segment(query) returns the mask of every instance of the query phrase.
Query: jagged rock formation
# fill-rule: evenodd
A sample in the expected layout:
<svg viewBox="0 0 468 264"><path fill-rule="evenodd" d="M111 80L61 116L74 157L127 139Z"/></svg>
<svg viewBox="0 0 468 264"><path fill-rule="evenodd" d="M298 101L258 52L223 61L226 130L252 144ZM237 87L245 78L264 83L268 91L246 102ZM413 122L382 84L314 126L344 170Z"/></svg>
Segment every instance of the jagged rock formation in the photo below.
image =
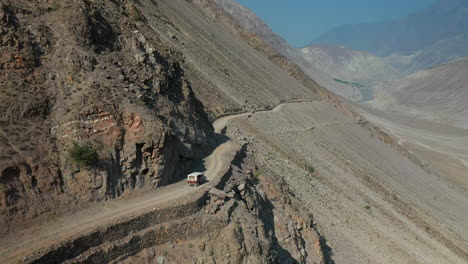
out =
<svg viewBox="0 0 468 264"><path fill-rule="evenodd" d="M1 218L3 222L16 218L28 217L53 209L57 211L66 206L87 201L95 201L112 198L137 190L168 184L180 178L192 160L196 160L208 145L208 136L213 130L202 105L195 97L188 79L185 75L182 56L156 35L151 34L137 8L129 1L33 1L2 1L0 14L2 53L0 63L1 102L0 193ZM99 152L100 160L94 167L77 167L67 153L74 141L90 144Z"/></svg>
<svg viewBox="0 0 468 264"><path fill-rule="evenodd" d="M6 114L2 126L2 162L1 187L4 209L0 215L9 223L0 229L0 262L48 263L52 262L83 263L125 262L156 263L178 262L221 263L232 260L249 263L328 263L331 249L337 262L404 263L450 262L462 264L467 257L465 246L466 224L458 221L466 216L466 197L452 188L414 155L411 162L400 154L411 158L412 154L390 136L362 118L348 103L319 86L296 65L253 33L245 30L213 0L65 1L9 1L4 4L2 20L9 27L1 30L11 51L2 64L2 85L11 80L10 91L19 91L22 100L13 100L6 94L0 98ZM142 191L174 181L210 147L211 121L222 115L229 115L215 123L220 141L206 163L209 183L193 190L182 182L139 195ZM99 162L79 167L68 152L75 140L100 153ZM21 221L12 221L49 210L54 214L76 209L56 219L45 213L25 223L29 226L4 229ZM237 149L228 138L244 143L248 151L238 153L232 168L228 164ZM133 198L92 204L87 202L126 196ZM28 72L11 69L31 64ZM19 51L31 54L31 58L15 56ZM315 230L324 230L328 243ZM25 43L42 47L25 49ZM32 40L17 45L15 39ZM251 111L237 116L227 114ZM16 35L12 42L5 36Z"/></svg>
<svg viewBox="0 0 468 264"><path fill-rule="evenodd" d="M259 179L259 173L255 168L254 160L247 158L232 167L229 180L218 188L212 189L201 214L191 221L199 225L196 229L205 230L205 235L200 234L189 236L184 239L175 239L145 249L132 256L119 258L122 263L159 263L163 260L169 263L325 263L325 257L321 247L322 239L313 226L313 216L301 207L301 202L294 197L285 181L275 175L264 175ZM215 227L209 223L216 222L215 218L224 223ZM253 157L252 153L248 153L247 157Z"/></svg>
<svg viewBox="0 0 468 264"><path fill-rule="evenodd" d="M286 182L276 175L261 175L258 169L252 152L245 145L233 155L232 164L225 164L225 170L207 189L199 188L191 195L165 206L154 208L117 220L87 233L80 234L56 245L51 245L23 258L23 263L163 263L325 263L325 253L322 249L323 239L315 229L313 217L302 205L289 188Z"/></svg>

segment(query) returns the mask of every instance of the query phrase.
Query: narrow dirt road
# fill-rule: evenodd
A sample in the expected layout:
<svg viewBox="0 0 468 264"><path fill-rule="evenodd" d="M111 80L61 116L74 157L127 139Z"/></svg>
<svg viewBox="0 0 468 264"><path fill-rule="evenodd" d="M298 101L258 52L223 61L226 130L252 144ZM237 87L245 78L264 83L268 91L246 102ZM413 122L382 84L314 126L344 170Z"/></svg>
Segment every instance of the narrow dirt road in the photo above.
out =
<svg viewBox="0 0 468 264"><path fill-rule="evenodd" d="M190 187L183 181L167 186L158 189L135 198L127 200L117 200L103 203L87 209L71 214L50 222L46 225L39 226L35 226L8 234L0 239L0 263L4 264L11 263L21 263L27 257L41 250L93 231L100 227L112 224L123 218L140 215L159 207L166 206L176 200L181 199L203 188L207 188L211 187L216 183L216 179L228 168L235 154L241 147L234 142L229 140L216 148L204 161L206 169L205 174L209 183L196 188ZM220 118L213 123L216 132L218 133L225 128L230 120L241 117L251 115L251 113L242 113L227 116ZM283 103L270 110L260 111L263 112L276 112L280 110L283 105L292 103Z"/></svg>
<svg viewBox="0 0 468 264"><path fill-rule="evenodd" d="M217 134L223 131L235 118L250 117L244 121L256 123L256 132L283 134L284 128L290 128L291 132L298 133L298 139L289 141L290 136L275 136L272 140L281 146L282 151L291 151L291 156L300 152L302 157L312 157L315 164L331 182L329 186L323 182L315 182L314 185L322 185L321 190L333 188L327 192L331 197L326 204L336 202L336 208L355 206L350 214L349 209L330 210L330 206L323 207L315 202L325 198L322 191L316 198L309 192L316 189L293 176L292 184L301 183L296 187L298 194L304 195L318 213L317 221L326 220L321 225L329 235L329 239L336 245L335 251L336 259L387 259L383 263L399 259L399 255L385 255L386 249L396 247L407 240L414 244L420 243L418 248L403 246L420 260L426 258L444 258L447 250L442 243L424 234L391 206L387 205L386 200L372 190L368 190L359 180L355 181L353 171L348 167L349 161L340 161L339 156L354 157L353 164L364 164L358 174L367 171L392 187L393 191L404 197L427 210L427 197L418 192L420 188L412 188L412 192L420 195L410 195L407 189L401 190L402 182L406 187L409 179L417 182L418 186L435 184L439 189L445 185L435 182L407 160L378 141L370 139L368 132L364 133L358 122L354 124L347 118L337 113L331 106L323 108L323 103L296 102L281 104L270 110L230 115L216 120L213 125ZM40 250L114 223L120 219L143 214L157 208L169 205L202 188L208 188L216 183L217 177L228 168L239 146L232 141L227 141L216 148L212 154L205 159L206 175L211 182L204 187L189 188L184 181L164 187L130 200L121 200L104 203L39 227L32 227L1 238L0 245L0 263L22 263L24 258ZM466 206L446 200L455 194L447 190L444 199L431 200L430 205L434 206L443 201L443 208ZM330 231L326 223L340 219L352 218L352 226L344 225L337 233L335 224ZM382 254L374 256L374 252L368 243L369 239L382 242ZM404 231L396 233L396 237L390 238L385 230L396 230L405 222ZM344 250L350 245L341 243L344 234L352 245L360 245L352 250ZM311 133L304 130L312 125L317 127L318 131ZM367 147L358 152L356 140ZM370 232L369 222L381 227ZM370 215L365 205L370 203L374 209ZM428 210L433 216L438 214L440 207L435 210ZM386 217L378 215L379 210L393 217ZM339 199L341 193L346 193L350 197ZM346 170L339 169L336 165L342 163ZM346 127L346 129L334 129L334 125ZM453 255L452 263L458 263L457 257ZM454 227L460 227L461 222L456 220ZM458 210L456 212L444 213L448 216L452 213L464 214ZM437 223L430 228L441 229ZM410 169L394 173L403 167ZM404 219L395 224L391 221L398 219ZM326 148L320 148L324 144L331 144ZM380 154L386 157L375 160ZM373 164L379 160L388 162ZM389 173L385 170L393 164ZM454 223L450 219L446 219L446 223ZM430 187L429 194L435 194ZM359 240L355 241L357 236L362 236ZM375 165L377 171L371 170ZM342 180L343 184L335 183ZM354 184L359 186L354 190ZM418 178L419 173L424 177ZM300 191L305 187L306 192ZM432 249L427 251L429 245ZM334 214L345 214L340 216Z"/></svg>
<svg viewBox="0 0 468 264"><path fill-rule="evenodd" d="M117 200L103 203L90 208L61 218L50 222L46 225L32 227L3 236L0 241L0 263L4 264L11 263L21 263L26 256L29 256L40 250L60 243L95 230L101 226L106 226L116 222L121 218L135 216L169 204L203 188L208 188L212 186L223 171L230 166L231 161L240 146L232 141L227 141L216 148L213 153L204 160L206 169L205 174L209 183L196 188L190 187L183 181L167 186L158 189L135 198L127 200ZM221 129L216 123L214 125L217 132Z"/></svg>
<svg viewBox="0 0 468 264"><path fill-rule="evenodd" d="M224 117L222 117L216 120L213 124L216 133L221 133L221 130L225 128L229 122L230 121L237 118L249 116L253 115L256 113L269 113L280 112L282 108L286 105L295 104L305 104L313 102L320 101L321 100L306 100L308 101L287 102L281 103L277 105L271 109L261 110L259 110L253 113L252 112L248 112L236 114L228 115Z"/></svg>

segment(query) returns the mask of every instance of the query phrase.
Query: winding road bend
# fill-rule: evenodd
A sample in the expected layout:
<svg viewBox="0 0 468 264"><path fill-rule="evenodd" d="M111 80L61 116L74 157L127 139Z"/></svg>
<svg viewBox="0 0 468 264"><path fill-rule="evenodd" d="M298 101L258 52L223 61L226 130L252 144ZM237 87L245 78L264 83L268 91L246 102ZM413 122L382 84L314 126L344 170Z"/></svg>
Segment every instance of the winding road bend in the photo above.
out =
<svg viewBox="0 0 468 264"><path fill-rule="evenodd" d="M239 144L229 140L216 148L204 161L206 169L205 174L210 183L197 187L189 187L184 180L180 182L163 187L140 196L126 200L117 200L106 202L60 218L40 226L34 226L7 234L0 239L0 263L4 264L15 263L22 263L26 257L33 255L42 250L96 230L101 227L111 225L115 223L120 219L133 216L142 215L156 208L169 205L176 200L181 199L203 188L207 189L215 184L217 178L228 168L235 154L240 148ZM213 123L216 133L218 133L227 126L229 121L236 118L253 114L251 113L243 113L230 115L220 118ZM283 103L270 110L258 111L261 112L276 112L280 110L283 105L292 103Z"/></svg>

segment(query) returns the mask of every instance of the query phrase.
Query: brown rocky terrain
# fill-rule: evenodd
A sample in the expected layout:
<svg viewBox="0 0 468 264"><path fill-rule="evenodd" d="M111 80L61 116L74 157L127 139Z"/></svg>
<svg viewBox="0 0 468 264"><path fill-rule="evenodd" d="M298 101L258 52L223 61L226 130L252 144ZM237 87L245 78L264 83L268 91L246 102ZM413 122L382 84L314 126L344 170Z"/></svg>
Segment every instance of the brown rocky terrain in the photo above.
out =
<svg viewBox="0 0 468 264"><path fill-rule="evenodd" d="M171 263L326 263L321 247L322 239L313 228L313 218L302 210L300 203L290 191L285 183L278 185L277 181L283 181L276 175L262 175L257 171L248 170L248 161L244 160L243 166L247 166L242 171L237 167L233 167L232 175L222 190L211 190L204 213L215 217L224 222L223 228L211 228L204 223L193 223L201 226L193 230L206 230L204 234L184 240L180 243L170 242L145 249L133 256L123 259L122 263L158 263L161 259ZM253 174L241 173L246 169Z"/></svg>
<svg viewBox="0 0 468 264"><path fill-rule="evenodd" d="M282 101L315 97L310 91L253 50L246 47L238 38L226 33L207 19L197 30L184 32L173 23L184 23L184 18L173 12L174 6L146 1L137 6L130 1L108 2L60 2L56 1L40 2L2 1L2 40L2 93L2 161L2 222L9 222L14 218L30 218L54 208L79 206L83 202L110 199L139 190L175 182L190 166L190 161L201 157L212 129L207 116L213 117L246 109L264 108ZM99 151L100 162L92 168L74 166L69 158L68 151L74 141L90 145ZM222 54L199 46L207 38L219 49L232 51ZM201 15L202 10L192 10L186 7L184 11L191 17ZM193 90L203 102L204 106L194 97ZM62 22L64 15L74 18ZM233 49L226 49L224 45L231 45ZM281 87L290 87L287 91Z"/></svg>
<svg viewBox="0 0 468 264"><path fill-rule="evenodd" d="M217 207L222 206L224 215L205 216L205 207L196 202L193 208L182 213L171 213L172 200L192 194L182 183L171 184L180 180L217 146L211 121L217 116L253 109L269 108L284 101L311 100L318 97L313 92L314 86L306 87L212 19L204 16L204 10L186 1L1 1L2 42L1 73L1 172L0 185L2 236L0 257L4 263L25 261L35 263L71 261L109 262L128 257L152 246L161 246L162 241L194 239L201 242L208 229L219 241L207 241L205 246L217 249L216 255L204 253L198 257L219 260L229 251L238 261L256 263L322 261L321 238L311 225L310 216L295 209L301 204L291 205L287 194L266 184L272 179L240 179L247 193L244 198L230 195L237 184L231 183L225 188L228 198L208 203L206 210L219 214ZM78 164L69 154L75 143L97 152L99 159L91 164ZM174 230L165 237L147 244L135 242L134 231L144 235L162 229ZM165 220L148 224L148 210L153 208L152 203L170 208ZM234 243L219 236L224 227L238 242ZM107 231L99 234L93 231L94 226L107 226ZM194 228L191 222L207 223L206 227ZM159 211L152 215L164 218L165 213ZM114 230L124 226L120 235L114 234ZM200 44L207 42L214 46L208 49ZM187 236L180 236L184 229L190 231ZM190 202L181 201L181 206L190 206ZM215 246L223 241L227 248ZM266 194L281 201L271 201ZM265 233L258 240L257 232ZM115 255L112 250L125 251ZM230 162L221 158L217 163ZM132 220L135 215L143 217ZM201 201L207 196L202 193Z"/></svg>
<svg viewBox="0 0 468 264"><path fill-rule="evenodd" d="M421 226L422 221L416 219L422 219L435 217L439 219L435 223L439 221L445 222L452 221L450 230L441 230L431 233L432 238L444 243L451 241L459 241L457 246L446 244L441 248L447 247L451 248L459 253L461 258L457 260L453 259L449 260L448 256L441 256L441 262L458 262L466 259L466 251L463 250L467 242L463 235L459 235L466 232L466 226L462 228L464 216L444 217L452 212L457 211L461 212L466 210L467 204L463 189L456 187L457 182L453 182L451 178L442 177L433 169L432 165L433 159L423 160L428 157L413 152L407 149L407 144L401 144L400 139L387 130L383 130L370 122L366 121L364 117L355 110L343 99L319 88L321 96L342 112L353 119L339 122L331 120L322 125L329 128L326 133L330 134L327 140L330 140L330 146L335 150L331 156L338 155L344 155L345 163L349 163L358 157L367 157L362 160L354 162L360 170L350 173L359 178L363 171L376 177L377 181L370 185L373 192L380 189L378 196L383 195L387 197L392 197L391 192L405 196L404 203L399 203L393 205L399 213L403 213L404 217L409 219L420 228L427 230L440 228L426 222L427 227ZM271 119L269 125L267 120L259 120L259 124L268 127L264 130L271 132L272 128L282 128L289 126L293 129L289 133L287 128L277 136L267 141L267 145L275 145L280 152L284 152L291 147L292 141L297 143L290 152L296 154L293 158L289 154L284 159L294 162L305 158L312 154L309 149L314 149L318 154L322 152L312 147L308 142L310 140L310 136L298 138L295 133L311 133L317 137L313 132L316 122L319 123L323 120L327 120L327 116L334 117L333 111L320 108L299 108L293 111L288 118L293 120L286 122L278 122L278 117ZM423 259L427 257L426 255L434 249L431 245L428 249L416 254L414 252L410 253L414 248L411 246L399 249L414 257L408 259L400 254L395 255L390 253L388 245L386 246L386 240L381 240L381 234L376 234L373 238L369 237L370 233L365 231L363 224L361 228L357 228L358 232L363 232L367 234L365 240L373 241L377 238L381 254L376 254L369 252L364 252L359 258L360 252L351 249L360 243L355 235L350 235L350 243L341 245L334 252L337 256L333 259L343 261L355 258L356 261L373 263L377 262L402 263L409 263L420 262L424 263ZM350 138L351 142L348 150L343 149L341 141L351 135L339 133L342 125L347 126L357 122L358 125L364 127L366 131L370 132L371 139L375 137L388 146L370 146L374 140L369 141L365 139L367 134L363 131L359 132L360 136L355 135ZM243 17L246 13L232 1L213 1L216 2L229 13L233 15L234 21L248 21L252 21L252 18L247 11L247 17ZM376 171L371 172L363 160L368 160L379 155L374 154L370 156L365 156L370 153L384 151L389 151L388 156L381 160L395 160L395 168L389 168L394 165L384 164L374 160L375 164L379 164L380 168L378 167ZM245 39L252 46L268 56L272 50L263 47L264 41L269 42L268 37L261 40L257 38L247 37L249 34L240 30L239 35ZM438 207L440 209L429 209L436 203L440 202L436 195L432 199L439 201L432 204L424 196L434 194L436 191L443 196L453 196L449 200L445 200L446 204ZM279 55L275 56L269 56L272 61L277 62L272 58L281 58L281 63L277 64L285 69L295 66L288 59ZM408 213L408 210L423 210L429 214L420 218ZM263 33L261 23L255 23L250 28L250 34L258 31ZM330 179L331 184L337 183L335 179L340 177L344 173L335 171L328 175L336 175ZM344 230L336 236L338 236L335 241L339 241L341 235L349 231L348 228L355 228L353 223L351 226L344 225ZM418 182L419 188L409 188L404 185L413 180ZM300 118L299 120L293 116L301 116L306 113L317 113L321 114L314 115L306 119ZM402 155L411 161L413 165L405 168L406 161L396 157ZM343 200L335 199L336 195L331 195L330 200L335 201L338 205L345 203ZM300 80L306 80L309 78L301 71L303 75L291 75ZM303 179L299 177L287 182L293 186ZM405 203L414 204L420 203L417 208L409 209L408 205L402 205ZM257 132L252 134L253 139L262 137L262 133ZM327 225L336 214L326 220L321 221L322 225ZM288 169L277 168L277 171L287 172L287 169L295 170L289 166L284 167ZM305 201L309 201L314 200L310 194L305 194ZM337 163L331 163L333 164L323 165L327 168L336 168ZM418 168L419 172L413 171L409 168L415 164ZM436 217L434 212L441 211L446 212ZM358 247L367 251L370 245L368 244L362 247ZM349 197L345 199L349 199L355 203L360 200ZM362 137L363 141L353 141L356 137ZM391 191L386 194L382 193L382 188ZM343 192L343 188L332 193L338 194ZM325 217L327 209L318 215ZM311 126L303 127L306 122L311 122ZM458 231L453 232L454 225L459 227ZM413 197L406 196L406 193L414 193ZM375 223L381 223L387 220L381 219ZM395 150L400 154L392 154L389 153ZM332 224L329 230L333 233L334 228ZM253 122L253 130L256 131L255 127L257 123ZM305 154L305 156L297 156L297 153ZM389 173L397 168L397 173ZM462 206L458 209L453 209L455 206ZM240 138L246 138L246 136L241 134ZM402 234L397 236L405 236L405 230ZM444 235L453 238L442 238ZM375 242L371 247L375 249ZM328 193L328 191L319 193L321 194ZM232 2L228 5L224 2ZM238 32L240 29L233 28ZM394 225L401 226L395 222ZM216 10L213 6L207 5ZM386 165L391 166L385 169ZM369 177L363 180L368 181ZM231 23L235 25L232 21L228 19ZM260 29L256 26L260 24ZM384 210L379 204L379 208ZM421 208L426 206L426 210ZM335 136L330 136L335 133L336 132ZM420 256L414 258L417 254ZM288 140L289 137L294 138ZM290 175L298 175L299 173ZM429 261L431 258L425 259ZM407 177L407 180L402 179ZM299 186L304 187L304 184ZM342 213L342 210L337 211ZM346 216L343 215L340 219ZM211 1L204 1L209 3ZM267 153L261 152L265 155ZM296 191L300 192L297 188Z"/></svg>
<svg viewBox="0 0 468 264"><path fill-rule="evenodd" d="M181 64L182 56L154 34L148 34L149 30L135 6L128 2L117 3L105 1L2 1L1 12L1 27L2 55L0 64L1 74L2 109L1 142L1 189L2 223L8 222L12 219L28 218L52 209L57 209L88 201L97 201L114 198L133 191L174 182L185 172L190 160L198 158L207 144L207 137L213 130L201 103L194 96L192 89ZM73 141L90 144L99 151L100 161L93 167L78 168L71 162L67 152Z"/></svg>
<svg viewBox="0 0 468 264"><path fill-rule="evenodd" d="M105 203L50 221L47 225L33 226L5 235L0 243L0 262L5 263L16 263L21 261L27 263L160 263L166 260L172 263L223 263L223 259L240 263L324 263L327 259L327 252L323 251L324 241L315 229L312 215L293 194L281 176L273 174L267 177L260 172L252 151L233 142L229 141L220 145L205 161L208 183L199 188L189 187L183 181L130 199ZM221 119L215 124L217 132L225 131L227 122Z"/></svg>
<svg viewBox="0 0 468 264"><path fill-rule="evenodd" d="M467 198L464 192L454 187L450 181L426 171L394 149L383 143L381 138L375 132L371 132L365 123L352 120L327 102L320 101L282 105L270 112L260 113L233 120L233 137L243 139L251 145L265 175L275 173L282 175L294 194L313 212L315 221L331 247L335 263L465 263L468 256L465 249L467 244L466 238L467 224L462 220L466 218Z"/></svg>
<svg viewBox="0 0 468 264"><path fill-rule="evenodd" d="M392 263L465 263L467 258L466 225L467 197L438 177L427 164L397 143L395 139L367 121L345 101L321 87L297 66L253 33L246 30L214 1L159 0L119 1L7 1L3 0L2 36L15 36L1 48L10 51L1 71L4 113L2 126L2 173L0 185L4 198L0 247L0 263ZM69 152L75 141L97 151L99 162L79 166L71 160ZM183 180L186 172L204 170L209 182L197 188L190 188ZM10 69L14 66L33 60L28 69ZM17 59L16 53L30 55L31 59ZM40 47L27 49L26 43Z"/></svg>

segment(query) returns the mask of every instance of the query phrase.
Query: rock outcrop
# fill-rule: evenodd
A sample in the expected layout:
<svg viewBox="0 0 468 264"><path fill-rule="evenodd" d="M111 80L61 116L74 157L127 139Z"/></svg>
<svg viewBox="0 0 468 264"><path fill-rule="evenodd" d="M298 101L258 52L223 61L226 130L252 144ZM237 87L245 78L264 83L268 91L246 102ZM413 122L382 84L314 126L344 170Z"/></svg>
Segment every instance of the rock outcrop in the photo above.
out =
<svg viewBox="0 0 468 264"><path fill-rule="evenodd" d="M189 195L166 204L143 210L92 229L87 232L83 232L51 244L45 244L42 249L22 255L22 262L28 263L180 263L326 263L323 247L323 239L317 231L311 214L302 206L302 202L296 198L285 181L275 174L267 175L258 171L252 150L245 145L236 151L219 177L197 188Z"/></svg>
<svg viewBox="0 0 468 264"><path fill-rule="evenodd" d="M136 254L119 258L118 261L124 263L296 263L327 263L322 247L323 239L314 228L313 216L301 207L301 202L294 197L285 181L273 175L259 176L251 153L247 152L247 158L242 159L240 163L233 165L225 183L209 190L205 206L195 218L187 219L187 224L192 223L192 230L206 230L193 235L193 231L186 231L188 235L183 237L179 232L178 238L146 248ZM167 227L166 233L171 233L171 228Z"/></svg>
<svg viewBox="0 0 468 264"><path fill-rule="evenodd" d="M213 129L202 104L194 95L189 79L185 75L183 56L157 35L151 32L133 1L2 1L0 8L0 40L2 44L0 62L1 109L0 142L0 206L2 223L28 218L53 209L57 214L61 208L78 206L84 202L110 199L139 190L157 187L179 180L191 164L201 157L209 147L209 137ZM99 161L93 166L78 166L68 153L74 142L85 144L99 153Z"/></svg>

